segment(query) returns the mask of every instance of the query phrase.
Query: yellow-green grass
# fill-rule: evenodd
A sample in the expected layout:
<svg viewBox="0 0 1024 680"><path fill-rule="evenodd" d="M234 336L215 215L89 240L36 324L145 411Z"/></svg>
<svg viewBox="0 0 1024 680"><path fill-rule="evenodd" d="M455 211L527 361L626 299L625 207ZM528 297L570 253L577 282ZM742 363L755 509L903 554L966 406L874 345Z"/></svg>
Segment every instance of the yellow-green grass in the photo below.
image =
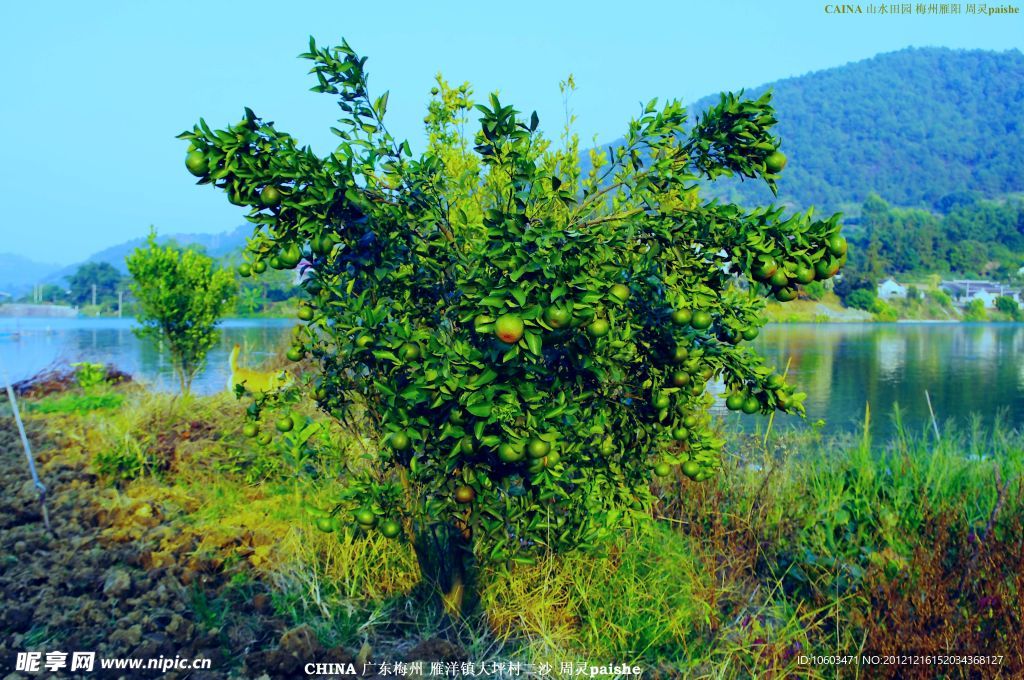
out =
<svg viewBox="0 0 1024 680"><path fill-rule="evenodd" d="M944 644L976 644L969 628L989 625L1000 649L1013 643L1012 612L980 620L974 610L981 590L957 587L961 571L1020 611L1020 590L1013 580L1016 567L978 556L971 545L1004 545L1009 552L1023 542L1021 484L1024 468L1024 434L1004 426L907 433L895 412L898 436L882 444L871 440L869 423L858 437L824 438L818 430L731 437L721 476L699 485L677 476L657 483L658 504L595 554L543 555L537 564L504 570L484 566L480 576L482 616L466 622L463 641L476 656L537 662L631 663L685 672L695 677L746 677L795 673L824 678L825 671L797 664L799 654L858 653L888 625L888 635L925 635L899 604L909 591L937 601L960 600L967 612ZM330 509L341 494L346 466L363 454L354 434L330 422L310 441L308 458L282 461L284 447L262 447L241 434L245 404L228 395L183 399L122 388L120 408L40 415L61 432L62 455L90 458L107 487L101 496L118 529L132 539L133 523L152 516L176 528L157 553L188 545L192 555L271 584L277 613L312 623L325 642L350 645L428 636L437 632L415 591L419 571L409 544L371 535L318 532L303 505ZM948 568L927 560L939 549L952 556ZM317 422L323 418L309 403L292 408ZM888 592L889 604L877 601L877 592ZM883 607L877 621L863 614Z"/></svg>

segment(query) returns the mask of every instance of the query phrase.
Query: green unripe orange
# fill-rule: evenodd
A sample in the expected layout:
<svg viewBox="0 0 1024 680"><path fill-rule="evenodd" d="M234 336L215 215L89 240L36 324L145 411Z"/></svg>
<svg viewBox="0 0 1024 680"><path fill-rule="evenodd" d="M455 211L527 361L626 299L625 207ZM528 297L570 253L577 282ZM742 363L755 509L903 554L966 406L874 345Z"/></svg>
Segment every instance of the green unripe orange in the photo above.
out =
<svg viewBox="0 0 1024 680"><path fill-rule="evenodd" d="M407 450L411 444L411 439L405 432L394 432L389 439L389 443L392 449L399 452Z"/></svg>
<svg viewBox="0 0 1024 680"><path fill-rule="evenodd" d="M534 438L529 441L527 445L527 452L530 457L536 459L542 458L548 454L551 448L549 443L540 439Z"/></svg>
<svg viewBox="0 0 1024 680"><path fill-rule="evenodd" d="M726 407L730 410L736 411L742 408L744 401L744 396L740 393L731 393L726 400Z"/></svg>
<svg viewBox="0 0 1024 680"><path fill-rule="evenodd" d="M789 278L783 269L779 269L770 277L769 281L773 286L780 287L786 287L789 283Z"/></svg>
<svg viewBox="0 0 1024 680"><path fill-rule="evenodd" d="M201 151L195 150L187 154L186 161L186 165L189 172L195 176L200 177L205 176L209 170L208 162L205 155Z"/></svg>
<svg viewBox="0 0 1024 680"><path fill-rule="evenodd" d="M275 426L277 430L283 433L291 431L294 427L294 422L290 415L285 415L280 418L275 422Z"/></svg>
<svg viewBox="0 0 1024 680"><path fill-rule="evenodd" d="M809 284L815 279L815 272L812 268L802 265L800 265L795 269L794 278L798 284Z"/></svg>
<svg viewBox="0 0 1024 680"><path fill-rule="evenodd" d="M282 197L281 193L277 187L273 186L267 186L261 191L260 196L261 203L265 206L270 207L274 207L280 204Z"/></svg>
<svg viewBox="0 0 1024 680"><path fill-rule="evenodd" d="M701 330L706 330L712 325L712 318L710 313L704 310L698 310L692 313L691 326L696 329Z"/></svg>
<svg viewBox="0 0 1024 680"><path fill-rule="evenodd" d="M780 151L774 151L765 158L765 167L767 172L771 174L776 174L782 171L785 167L788 160L785 154Z"/></svg>
<svg viewBox="0 0 1024 680"><path fill-rule="evenodd" d="M498 456L501 461L508 463L520 462L524 457L524 451L518 449L511 444L507 443L503 443L498 448Z"/></svg>
<svg viewBox="0 0 1024 680"><path fill-rule="evenodd" d="M610 294L621 302L625 302L630 298L631 294L629 287L621 283L617 283L610 287Z"/></svg>
<svg viewBox="0 0 1024 680"><path fill-rule="evenodd" d="M771 276L775 274L778 269L778 265L774 258L769 257L759 259L752 270L753 278L763 281L767 281Z"/></svg>
<svg viewBox="0 0 1024 680"><path fill-rule="evenodd" d="M673 352L672 358L674 362L679 363L684 361L688 358L689 354L688 348L683 345L678 345Z"/></svg>
<svg viewBox="0 0 1024 680"><path fill-rule="evenodd" d="M456 488L454 496L457 503L464 504L472 503L476 496L475 490L468 486L463 485Z"/></svg>
<svg viewBox="0 0 1024 680"><path fill-rule="evenodd" d="M421 353L420 348L418 344L411 342L405 342L399 349L399 355L403 360L410 361L420 358Z"/></svg>
<svg viewBox="0 0 1024 680"><path fill-rule="evenodd" d="M815 275L818 280L825 280L830 278L838 272L840 265L836 260L826 255L816 262L815 267Z"/></svg>
<svg viewBox="0 0 1024 680"><path fill-rule="evenodd" d="M680 309L672 311L671 318L672 322L681 326L689 324L692 318L692 311L688 309Z"/></svg>
<svg viewBox="0 0 1024 680"><path fill-rule="evenodd" d="M593 338L600 338L605 336L608 334L610 327L608 321L601 319L597 319L587 326L587 333Z"/></svg>
<svg viewBox="0 0 1024 680"><path fill-rule="evenodd" d="M700 465L695 461L685 461L682 466L682 473L691 479L695 479L700 472Z"/></svg>
<svg viewBox="0 0 1024 680"><path fill-rule="evenodd" d="M288 268L293 268L302 260L302 252L296 244L290 244L279 256L280 262Z"/></svg>
<svg viewBox="0 0 1024 680"><path fill-rule="evenodd" d="M498 339L505 343L510 345L518 342L523 337L525 329L522 319L515 315L511 314L503 314L496 319L494 326L494 332Z"/></svg>
<svg viewBox="0 0 1024 680"><path fill-rule="evenodd" d="M391 518L383 522L380 527L381 534L387 538L395 538L401 533L401 527L399 523Z"/></svg>
<svg viewBox="0 0 1024 680"><path fill-rule="evenodd" d="M555 329L559 329L568 326L571 322L572 317L570 312L565 309L552 306L546 309L544 315L545 322L551 327Z"/></svg>
<svg viewBox="0 0 1024 680"><path fill-rule="evenodd" d="M358 524L364 527L373 527L377 522L377 518L371 509L364 508L355 511L354 516L355 519Z"/></svg>
<svg viewBox="0 0 1024 680"><path fill-rule="evenodd" d="M797 298L797 292L795 288L789 287L782 287L775 291L775 298L781 302L788 302Z"/></svg>
<svg viewBox="0 0 1024 680"><path fill-rule="evenodd" d="M841 257L847 253L848 249L848 245L847 241L842 235L837 234L830 237L827 241L827 246L830 253L836 257Z"/></svg>

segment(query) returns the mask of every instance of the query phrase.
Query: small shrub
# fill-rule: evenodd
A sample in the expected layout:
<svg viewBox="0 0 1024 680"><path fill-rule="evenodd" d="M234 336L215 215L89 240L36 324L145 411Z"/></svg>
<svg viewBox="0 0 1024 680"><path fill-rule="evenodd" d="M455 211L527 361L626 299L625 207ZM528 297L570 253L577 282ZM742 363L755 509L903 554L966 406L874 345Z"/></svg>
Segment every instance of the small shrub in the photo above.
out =
<svg viewBox="0 0 1024 680"><path fill-rule="evenodd" d="M193 379L204 366L207 354L219 336L216 324L233 303L236 287L233 274L225 270L216 270L212 258L193 250L179 250L172 246L158 246L155 232L151 232L145 246L137 248L125 261L132 276L131 290L138 302L137 319L142 326L134 332L140 337L160 341L167 347L183 394L188 394Z"/></svg>
<svg viewBox="0 0 1024 680"><path fill-rule="evenodd" d="M86 391L106 383L106 369L103 364L86 362L72 363L72 366L75 370L75 375L76 381L80 388Z"/></svg>
<svg viewBox="0 0 1024 680"><path fill-rule="evenodd" d="M928 296L942 307L949 307L952 303L951 297L946 292L939 289L934 289L929 291L928 292Z"/></svg>
<svg viewBox="0 0 1024 680"><path fill-rule="evenodd" d="M128 481L142 476L151 466L146 453L136 440L126 437L122 445L99 452L93 457L93 463L96 473L102 477L116 481Z"/></svg>
<svg viewBox="0 0 1024 680"><path fill-rule="evenodd" d="M845 301L847 306L866 311L871 311L871 308L877 299L877 296L874 290L867 288L860 288L852 292L847 296Z"/></svg>
<svg viewBox="0 0 1024 680"><path fill-rule="evenodd" d="M976 299L971 301L965 306L964 313L964 320L967 321L979 322L988 320L988 315L983 302Z"/></svg>
<svg viewBox="0 0 1024 680"><path fill-rule="evenodd" d="M995 306L998 311L1006 315L1013 320L1020 320L1022 315L1018 303L1011 296L998 296L995 301Z"/></svg>
<svg viewBox="0 0 1024 680"><path fill-rule="evenodd" d="M826 292L824 284L820 281L812 281L812 282L804 286L804 291L808 298L815 301L820 301L824 296Z"/></svg>
<svg viewBox="0 0 1024 680"><path fill-rule="evenodd" d="M886 322L896 321L899 317L898 310L881 299L876 298L870 308L870 312L875 315L875 320Z"/></svg>

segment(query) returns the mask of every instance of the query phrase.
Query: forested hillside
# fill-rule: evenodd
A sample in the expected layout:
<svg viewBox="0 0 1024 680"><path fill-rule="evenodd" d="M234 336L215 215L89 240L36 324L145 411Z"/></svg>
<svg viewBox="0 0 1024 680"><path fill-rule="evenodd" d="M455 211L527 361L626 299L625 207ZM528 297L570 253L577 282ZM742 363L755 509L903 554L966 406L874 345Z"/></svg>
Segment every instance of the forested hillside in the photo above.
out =
<svg viewBox="0 0 1024 680"><path fill-rule="evenodd" d="M965 196L947 202L942 213L916 208L895 208L875 194L864 202L859 224L850 230L852 248L848 276L862 273L875 282L884 275L952 274L971 277L982 276L1003 280L1012 278L1024 263L1024 201L1017 199L1005 201L991 201Z"/></svg>
<svg viewBox="0 0 1024 680"><path fill-rule="evenodd" d="M824 210L852 213L873 192L895 205L940 209L945 196L968 190L989 198L1024 191L1024 56L1020 51L955 50L940 48L910 48L854 63L747 89L746 94L754 97L771 88L779 122L777 129L790 163L779 184L779 200L800 208L814 205ZM719 182L708 192L749 203L769 202L773 198L761 182ZM693 115L719 100L716 94L690 106Z"/></svg>

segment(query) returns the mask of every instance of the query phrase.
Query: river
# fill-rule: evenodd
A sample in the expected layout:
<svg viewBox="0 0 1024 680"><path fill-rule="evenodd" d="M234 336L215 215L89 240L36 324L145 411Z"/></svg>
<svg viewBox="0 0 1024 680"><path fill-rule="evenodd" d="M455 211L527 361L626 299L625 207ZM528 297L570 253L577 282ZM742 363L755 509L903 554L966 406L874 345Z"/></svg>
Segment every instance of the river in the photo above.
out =
<svg viewBox="0 0 1024 680"><path fill-rule="evenodd" d="M919 323L776 324L765 327L753 346L780 370L789 362L789 379L807 393L807 422L824 419L826 431L837 432L857 428L863 417L866 403L870 403L874 433L882 436L892 432L893 405L900 404L904 422L911 430L920 431L929 426L930 420L926 391L939 424L951 419L963 426L976 414L986 426L1001 412L1009 426L1024 427L1024 324ZM167 356L154 343L141 341L132 333L133 319L49 318L0 318L0 359L14 380L25 378L56 362L87 361L111 363L159 389L177 388ZM195 380L195 391L203 393L224 389L228 375L228 353L235 343L242 344L245 364L256 364L280 347L295 321L288 319L237 319L223 322L221 339L209 357L207 369ZM731 426L749 428L765 424L766 418L734 414L716 407ZM791 416L776 418L776 426L784 427L801 422Z"/></svg>

